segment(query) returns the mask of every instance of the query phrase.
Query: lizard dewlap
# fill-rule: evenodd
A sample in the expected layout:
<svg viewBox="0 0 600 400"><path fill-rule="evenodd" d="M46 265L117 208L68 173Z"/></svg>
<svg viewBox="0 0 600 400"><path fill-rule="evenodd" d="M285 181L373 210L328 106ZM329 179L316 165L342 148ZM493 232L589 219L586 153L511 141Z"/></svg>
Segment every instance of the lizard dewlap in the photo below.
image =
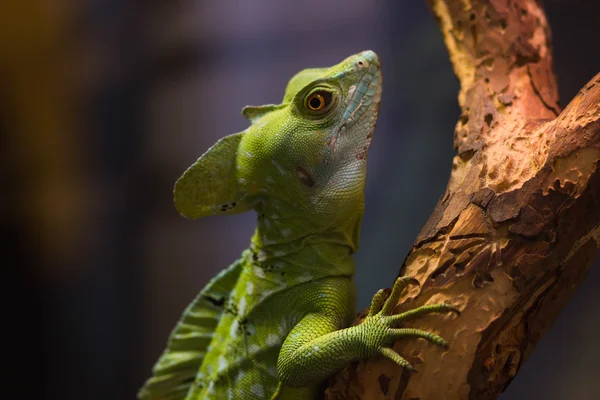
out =
<svg viewBox="0 0 600 400"><path fill-rule="evenodd" d="M429 332L399 327L403 320L432 312L452 311L452 307L444 304L421 307L396 316L391 313L410 278L399 278L387 300L382 290L374 296L369 315L361 325L348 327L355 313L355 294L353 253L358 250L360 225L363 216L367 153L377 120L382 90L382 78L378 56L373 51L365 51L347 58L333 67L303 70L290 80L281 103L244 108L242 113L252 123L247 130L222 138L194 163L176 183L174 194L176 209L189 219L218 214L234 214L254 209L258 215L258 223L249 247L238 260L211 280L184 312L150 377L139 393L140 399L312 399L318 396L319 383L352 361L382 355L407 368L411 365L390 347L400 337L421 337L443 346L448 344L441 338Z"/></svg>

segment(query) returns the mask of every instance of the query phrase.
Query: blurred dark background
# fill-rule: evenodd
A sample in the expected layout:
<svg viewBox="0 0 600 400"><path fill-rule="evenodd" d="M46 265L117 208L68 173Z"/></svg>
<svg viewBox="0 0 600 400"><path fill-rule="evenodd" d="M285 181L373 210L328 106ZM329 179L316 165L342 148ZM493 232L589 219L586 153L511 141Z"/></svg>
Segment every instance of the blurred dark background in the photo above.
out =
<svg viewBox="0 0 600 400"><path fill-rule="evenodd" d="M178 175L220 137L243 130L248 124L239 113L243 105L279 102L288 79L301 68L332 65L349 55L368 48L377 51L382 59L385 81L380 119L371 149L361 252L357 255L360 308L365 307L374 292L392 281L413 240L445 188L452 156L452 132L459 113L456 98L458 88L439 31L423 1L307 0L300 2L230 0L226 1L23 0L4 2L0 15L0 174L5 185L0 215L5 271L3 280L5 348L12 378L4 384L19 390L19 398L69 399L131 399L147 375L184 307L211 276L234 260L247 245L256 216L213 217L191 223L178 215L172 204L172 187ZM596 261L584 283L501 399L600 399L600 259ZM545 4L554 37L555 64L563 107L600 68L600 2L589 0L547 0Z"/></svg>

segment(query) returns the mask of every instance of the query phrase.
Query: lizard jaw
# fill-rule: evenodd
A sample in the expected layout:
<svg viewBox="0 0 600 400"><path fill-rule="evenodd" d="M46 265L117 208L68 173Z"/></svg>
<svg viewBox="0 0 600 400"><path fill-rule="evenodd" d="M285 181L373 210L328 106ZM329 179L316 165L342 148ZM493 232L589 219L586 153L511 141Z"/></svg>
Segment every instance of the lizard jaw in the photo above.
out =
<svg viewBox="0 0 600 400"><path fill-rule="evenodd" d="M369 121L370 127L367 134L364 145L357 155L357 159L366 160L368 150L370 146L372 139L376 126L377 121L380 108L380 104L382 88L382 77L380 71L379 73L378 86L374 95L372 99L372 103L374 104L374 108L370 115L370 119Z"/></svg>
<svg viewBox="0 0 600 400"><path fill-rule="evenodd" d="M366 56L357 62L357 68L364 71L357 84L349 88L345 103L346 107L343 120L336 131L332 142L335 143L338 135L360 135L366 133L364 139L355 139L355 146L357 150L356 158L360 160L366 159L367 154L374 132L379 112L382 88L382 77L379 60L376 54L370 51L362 53Z"/></svg>

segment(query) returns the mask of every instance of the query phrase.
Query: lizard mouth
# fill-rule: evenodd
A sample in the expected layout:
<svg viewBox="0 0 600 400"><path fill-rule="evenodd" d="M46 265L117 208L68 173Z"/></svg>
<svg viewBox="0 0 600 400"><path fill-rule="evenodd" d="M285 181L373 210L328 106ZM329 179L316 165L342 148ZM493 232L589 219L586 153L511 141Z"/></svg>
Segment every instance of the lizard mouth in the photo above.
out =
<svg viewBox="0 0 600 400"><path fill-rule="evenodd" d="M346 100L347 107L344 112L343 120L338 130L338 134L343 135L348 133L345 132L351 131L355 141L355 148L357 149L356 158L360 160L365 160L374 132L379 112L382 88L382 75L378 64L371 63L363 74L356 85L350 88Z"/></svg>
<svg viewBox="0 0 600 400"><path fill-rule="evenodd" d="M366 111L371 109L371 105L378 106L380 102L382 82L379 67L372 63L362 75L358 81L358 83L350 88L346 97L346 108L343 117L343 125L347 126L357 122L365 113Z"/></svg>

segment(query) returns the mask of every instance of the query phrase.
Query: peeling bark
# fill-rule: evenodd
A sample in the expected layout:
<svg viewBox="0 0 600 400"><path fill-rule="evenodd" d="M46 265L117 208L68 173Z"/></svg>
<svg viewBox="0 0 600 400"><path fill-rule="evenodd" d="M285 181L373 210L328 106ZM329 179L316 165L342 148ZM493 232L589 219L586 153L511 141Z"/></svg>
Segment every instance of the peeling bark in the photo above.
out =
<svg viewBox="0 0 600 400"><path fill-rule="evenodd" d="M405 371L384 359L375 359L350 366L331 379L325 395L326 399L495 399L507 386L583 279L600 243L600 72L587 84L562 112L558 102L557 86L552 67L550 31L540 3L534 0L427 0L442 32L456 74L461 84L458 100L462 111L454 132L455 155L447 190L418 236L400 272L415 277L421 283L406 293L397 308L398 312L423 305L443 302L453 304L461 310L462 316L428 316L406 325L436 332L452 343L447 351L421 340L400 341L393 347L417 368L417 374Z"/></svg>

